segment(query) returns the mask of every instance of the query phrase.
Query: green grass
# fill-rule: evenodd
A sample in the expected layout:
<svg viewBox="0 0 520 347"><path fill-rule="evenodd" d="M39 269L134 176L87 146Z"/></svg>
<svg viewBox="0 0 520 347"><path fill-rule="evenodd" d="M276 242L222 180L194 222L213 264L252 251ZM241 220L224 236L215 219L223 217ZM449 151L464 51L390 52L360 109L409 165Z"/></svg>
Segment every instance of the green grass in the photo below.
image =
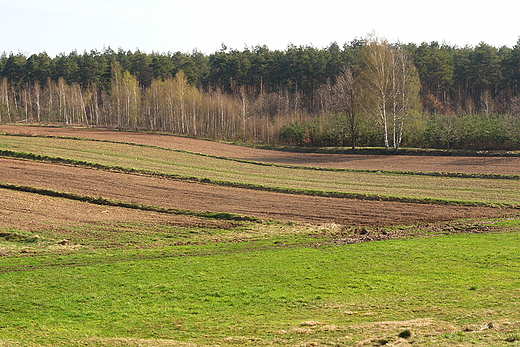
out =
<svg viewBox="0 0 520 347"><path fill-rule="evenodd" d="M234 345L237 339L245 339L252 345L293 345L307 341L326 341L328 345L348 345L368 337L397 339L397 335L409 325L416 344L435 346L434 339L453 340L453 335L466 342L475 340L498 346L509 336L518 332L520 317L518 309L520 258L518 247L520 234L517 230L505 233L459 235L378 242L342 246L236 248L216 249L212 246L191 246L201 253L181 256L175 248L163 248L161 254L125 249L69 254L53 258L53 263L22 271L10 271L8 266L1 267L0 284L0 340L18 342L23 344L64 345L95 344L91 337L102 338L163 339L190 342L200 345ZM19 263L46 264L48 255L17 259ZM382 332L373 324L385 321L408 321ZM431 320L430 331L424 332L425 327L414 327L410 321L420 319ZM478 334L478 327L492 321L499 329ZM452 327L443 332L444 325Z"/></svg>
<svg viewBox="0 0 520 347"><path fill-rule="evenodd" d="M309 170L304 168L261 165L252 163L235 161L160 148L117 143L56 138L10 136L0 135L0 143L6 152L12 151L44 156L49 160L56 158L72 159L76 163L95 166L99 164L106 168L114 167L129 170L136 170L150 174L156 173L178 178L201 180L212 183L241 186L253 189L269 189L302 194L370 198L423 200L427 201L490 204L520 205L520 185L518 179L503 179L414 175L400 173L323 170Z"/></svg>

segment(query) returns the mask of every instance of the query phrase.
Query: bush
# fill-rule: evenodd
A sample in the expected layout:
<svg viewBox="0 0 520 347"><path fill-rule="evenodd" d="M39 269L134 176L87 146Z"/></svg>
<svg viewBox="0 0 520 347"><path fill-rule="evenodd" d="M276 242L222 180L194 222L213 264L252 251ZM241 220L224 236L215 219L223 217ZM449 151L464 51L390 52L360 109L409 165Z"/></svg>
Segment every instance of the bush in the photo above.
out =
<svg viewBox="0 0 520 347"><path fill-rule="evenodd" d="M279 137L282 143L289 145L302 145L305 137L305 127L297 121L289 124L283 125L280 131Z"/></svg>
<svg viewBox="0 0 520 347"><path fill-rule="evenodd" d="M455 115L451 114L435 115L429 117L424 147L444 148L449 149L455 148L460 149L490 150L495 149L514 149L517 140L511 136L512 132L508 130L512 125L507 116L501 115L469 114Z"/></svg>

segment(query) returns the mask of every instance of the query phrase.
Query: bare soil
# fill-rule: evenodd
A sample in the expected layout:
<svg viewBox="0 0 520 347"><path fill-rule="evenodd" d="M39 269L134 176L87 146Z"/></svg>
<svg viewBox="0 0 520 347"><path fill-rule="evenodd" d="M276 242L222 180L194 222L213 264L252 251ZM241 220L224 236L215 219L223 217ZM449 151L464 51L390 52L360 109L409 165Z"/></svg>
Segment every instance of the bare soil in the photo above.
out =
<svg viewBox="0 0 520 347"><path fill-rule="evenodd" d="M126 142L183 150L239 159L272 163L306 166L357 169L407 171L472 173L495 174L520 175L520 157L476 157L440 156L384 155L329 154L309 153L296 153L250 148L190 138L168 135L113 131L101 129L80 128L42 127L0 124L0 132L16 133L34 135L64 136Z"/></svg>
<svg viewBox="0 0 520 347"><path fill-rule="evenodd" d="M5 189L0 189L0 228L12 228L32 232L37 232L43 230L54 230L66 227L75 226L79 224L90 224L137 221L144 223L155 223L185 227L215 228L226 229L233 224L226 221L213 220L183 215L172 215L150 211L145 211L112 206L97 205L83 202Z"/></svg>
<svg viewBox="0 0 520 347"><path fill-rule="evenodd" d="M185 182L137 175L118 173L38 162L1 158L0 163L0 182L21 185L25 185L79 194L176 209L185 209L198 211L227 212L269 219L303 221L317 224L332 223L344 225L368 225L372 226L421 224L449 220L496 216L502 215L506 211L496 208L430 205L377 201L367 201L305 196L266 192ZM0 200L0 210L6 210L5 204L10 202ZM57 209L49 206L49 213L60 213ZM85 208L92 208L86 203Z"/></svg>

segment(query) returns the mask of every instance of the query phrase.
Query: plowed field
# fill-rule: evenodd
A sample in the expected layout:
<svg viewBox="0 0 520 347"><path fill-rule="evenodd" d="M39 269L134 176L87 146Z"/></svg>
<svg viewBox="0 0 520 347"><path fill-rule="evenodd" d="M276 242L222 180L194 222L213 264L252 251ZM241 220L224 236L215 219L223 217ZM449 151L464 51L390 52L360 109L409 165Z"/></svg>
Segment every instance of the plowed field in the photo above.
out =
<svg viewBox="0 0 520 347"><path fill-rule="evenodd" d="M217 212L228 212L271 219L292 220L316 223L335 223L349 225L371 225L412 224L416 222L429 222L495 215L500 213L500 209L457 206L428 205L394 202L341 199L284 194L183 182L172 180L109 172L20 160L0 159L0 182L31 186L92 196L170 208Z"/></svg>
<svg viewBox="0 0 520 347"><path fill-rule="evenodd" d="M264 218L303 221L315 223L336 223L346 225L387 225L423 223L486 216L495 216L503 213L501 209L493 208L415 204L379 201L367 201L306 196L257 191L176 181L172 180L36 162L0 158L0 182L36 187L170 208L217 212L228 212ZM520 158L486 158L387 156L370 156L327 154L298 154L254 149L180 137L87 129L45 128L0 125L0 132L5 132L40 135L69 136L144 144L185 150L235 158L268 162L312 166L364 169L485 173L520 174Z"/></svg>
<svg viewBox="0 0 520 347"><path fill-rule="evenodd" d="M90 129L37 127L25 126L0 125L0 132L17 133L31 135L42 135L75 137L143 144L161 147L177 149L226 157L263 162L307 166L357 169L414 171L451 172L497 174L520 175L520 157L474 157L440 156L418 156L404 155L400 156L372 155L325 154L311 153L294 153L250 148L175 136Z"/></svg>

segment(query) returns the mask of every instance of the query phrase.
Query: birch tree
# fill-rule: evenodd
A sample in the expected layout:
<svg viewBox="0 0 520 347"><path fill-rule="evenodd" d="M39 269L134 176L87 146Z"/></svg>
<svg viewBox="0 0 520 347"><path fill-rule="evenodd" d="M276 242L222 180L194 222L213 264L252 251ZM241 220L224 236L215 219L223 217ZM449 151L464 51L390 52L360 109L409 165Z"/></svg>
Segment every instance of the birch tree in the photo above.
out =
<svg viewBox="0 0 520 347"><path fill-rule="evenodd" d="M175 98L177 102L178 112L178 118L177 116L178 124L178 128L181 134L186 134L188 126L187 125L186 100L189 88L188 82L183 71L181 69L176 75L173 81L173 85L175 94Z"/></svg>
<svg viewBox="0 0 520 347"><path fill-rule="evenodd" d="M129 71L125 71L122 76L123 108L124 115L125 121L125 126L128 128L138 129L140 122L140 92L138 84L136 77L132 76Z"/></svg>
<svg viewBox="0 0 520 347"><path fill-rule="evenodd" d="M419 105L419 78L415 67L404 49L399 47L391 47L386 40L373 37L368 39L360 54L356 82L356 91L357 101L364 113L374 118L380 126L383 134L383 139L386 150L389 151L391 145L396 152L401 144L404 126L407 118Z"/></svg>
<svg viewBox="0 0 520 347"><path fill-rule="evenodd" d="M35 102L36 112L36 117L37 123L41 123L41 90L39 82L35 82L33 86L34 104Z"/></svg>
<svg viewBox="0 0 520 347"><path fill-rule="evenodd" d="M117 129L121 130L123 125L122 114L122 108L124 101L123 89L122 80L122 71L120 64L116 61L114 61L111 66L111 91L110 95L111 99L111 110L112 116L110 121L116 120Z"/></svg>
<svg viewBox="0 0 520 347"><path fill-rule="evenodd" d="M60 121L62 121L67 125L69 125L69 113L67 108L66 91L66 86L65 82L63 78L59 78L57 83L57 87L56 89L58 96L58 112Z"/></svg>
<svg viewBox="0 0 520 347"><path fill-rule="evenodd" d="M404 48L398 48L393 50L392 79L392 123L393 142L394 150L397 151L402 143L403 131L405 127L405 123L410 117L412 113L420 108L420 82L418 73L416 68L407 52Z"/></svg>

